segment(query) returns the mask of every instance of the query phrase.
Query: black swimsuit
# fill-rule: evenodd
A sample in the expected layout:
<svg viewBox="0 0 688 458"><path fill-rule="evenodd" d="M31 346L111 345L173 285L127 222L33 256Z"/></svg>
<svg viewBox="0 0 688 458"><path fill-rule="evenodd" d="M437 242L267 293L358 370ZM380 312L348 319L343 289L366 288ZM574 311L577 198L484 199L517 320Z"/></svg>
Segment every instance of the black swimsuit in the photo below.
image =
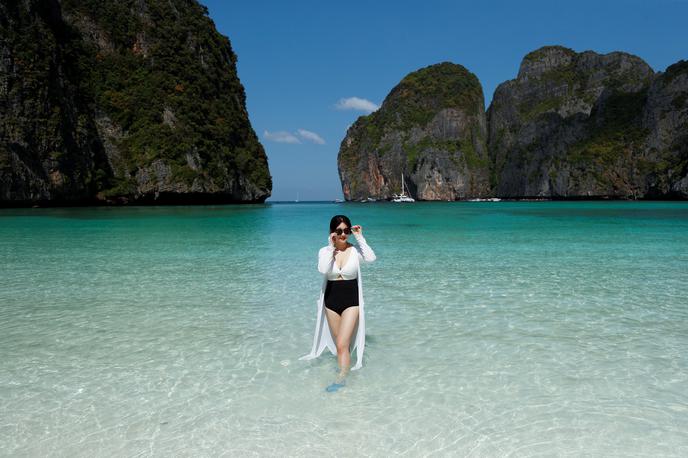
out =
<svg viewBox="0 0 688 458"><path fill-rule="evenodd" d="M350 307L359 305L358 296L358 278L347 280L328 280L324 296L325 307L341 315L344 310Z"/></svg>

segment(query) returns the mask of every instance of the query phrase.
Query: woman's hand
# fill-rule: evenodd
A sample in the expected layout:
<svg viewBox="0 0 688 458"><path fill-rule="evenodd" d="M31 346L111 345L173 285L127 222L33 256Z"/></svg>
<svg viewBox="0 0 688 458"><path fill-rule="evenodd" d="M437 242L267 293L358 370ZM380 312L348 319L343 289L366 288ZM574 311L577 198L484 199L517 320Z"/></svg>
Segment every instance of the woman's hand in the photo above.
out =
<svg viewBox="0 0 688 458"><path fill-rule="evenodd" d="M330 244L333 248L335 246L335 242L336 236L337 236L335 232L331 232L329 238L329 246Z"/></svg>
<svg viewBox="0 0 688 458"><path fill-rule="evenodd" d="M358 225L354 225L351 229L352 229L352 233L355 235L362 235L362 226Z"/></svg>

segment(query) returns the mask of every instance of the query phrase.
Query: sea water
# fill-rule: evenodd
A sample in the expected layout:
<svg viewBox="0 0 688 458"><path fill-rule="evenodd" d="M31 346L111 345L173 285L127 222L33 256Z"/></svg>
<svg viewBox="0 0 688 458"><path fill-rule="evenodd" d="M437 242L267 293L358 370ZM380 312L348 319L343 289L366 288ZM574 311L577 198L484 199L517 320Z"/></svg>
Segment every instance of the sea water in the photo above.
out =
<svg viewBox="0 0 688 458"><path fill-rule="evenodd" d="M0 210L0 456L538 456L688 456L688 202L421 202L413 204L373 203L280 203L240 206L19 209ZM343 213L360 225L378 260L362 265L367 331L363 369L351 372L343 389L331 394L324 390L336 377L336 357L327 351L311 362L297 360L311 349L321 277L317 270L317 250L327 243L330 217Z"/></svg>

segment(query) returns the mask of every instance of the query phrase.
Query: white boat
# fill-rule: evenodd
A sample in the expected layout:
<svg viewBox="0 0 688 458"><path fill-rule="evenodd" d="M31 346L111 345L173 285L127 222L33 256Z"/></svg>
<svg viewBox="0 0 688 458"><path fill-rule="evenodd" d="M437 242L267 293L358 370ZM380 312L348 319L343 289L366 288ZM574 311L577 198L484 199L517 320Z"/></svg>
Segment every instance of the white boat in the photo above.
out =
<svg viewBox="0 0 688 458"><path fill-rule="evenodd" d="M414 199L405 193L405 189L408 189L405 185L403 172L401 178L402 183L401 190L401 194L394 194L392 197L392 201L395 202L415 202L415 199ZM410 190L409 193L410 195Z"/></svg>
<svg viewBox="0 0 688 458"><path fill-rule="evenodd" d="M342 199L336 198L334 201L334 203L343 203L344 201Z"/></svg>

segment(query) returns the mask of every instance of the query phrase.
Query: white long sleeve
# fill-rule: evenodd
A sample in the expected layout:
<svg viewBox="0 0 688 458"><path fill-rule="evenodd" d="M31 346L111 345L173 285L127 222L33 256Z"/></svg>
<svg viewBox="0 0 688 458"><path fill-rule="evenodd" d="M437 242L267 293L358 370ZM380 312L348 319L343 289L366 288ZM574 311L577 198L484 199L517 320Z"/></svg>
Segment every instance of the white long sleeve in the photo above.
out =
<svg viewBox="0 0 688 458"><path fill-rule="evenodd" d="M376 260L376 256L374 252L367 243L365 239L362 234L358 233L354 233L356 239L358 243L357 249L359 260L362 260L366 262L372 262Z"/></svg>
<svg viewBox="0 0 688 458"><path fill-rule="evenodd" d="M334 260L334 247L331 243L319 250L318 261L318 271L323 274L326 274L333 269L332 268Z"/></svg>

